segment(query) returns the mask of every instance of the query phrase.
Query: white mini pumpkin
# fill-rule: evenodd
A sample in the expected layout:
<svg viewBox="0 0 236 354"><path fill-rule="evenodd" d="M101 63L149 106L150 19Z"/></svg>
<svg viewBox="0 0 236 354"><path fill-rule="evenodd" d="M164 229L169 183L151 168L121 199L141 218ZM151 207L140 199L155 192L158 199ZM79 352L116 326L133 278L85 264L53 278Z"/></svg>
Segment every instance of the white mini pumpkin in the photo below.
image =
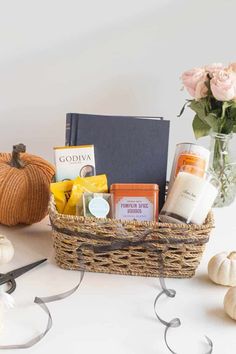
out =
<svg viewBox="0 0 236 354"><path fill-rule="evenodd" d="M211 259L208 264L208 274L210 279L214 282L221 285L228 286L235 286L236 284L236 251L229 253L225 252L224 252L217 254L213 257Z"/></svg>
<svg viewBox="0 0 236 354"><path fill-rule="evenodd" d="M227 314L234 320L236 320L236 287L231 287L227 292L224 298L224 309Z"/></svg>
<svg viewBox="0 0 236 354"><path fill-rule="evenodd" d="M12 244L4 235L0 235L0 265L10 262L14 255L14 249Z"/></svg>

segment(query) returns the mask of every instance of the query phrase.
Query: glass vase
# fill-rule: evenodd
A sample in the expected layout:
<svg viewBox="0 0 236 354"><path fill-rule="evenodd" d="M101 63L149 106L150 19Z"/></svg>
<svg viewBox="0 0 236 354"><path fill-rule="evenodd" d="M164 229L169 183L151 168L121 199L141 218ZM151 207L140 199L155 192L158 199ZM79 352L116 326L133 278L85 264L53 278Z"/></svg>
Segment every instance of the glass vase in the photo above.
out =
<svg viewBox="0 0 236 354"><path fill-rule="evenodd" d="M215 201L214 207L222 207L230 205L234 201L236 194L236 162L233 157L231 149L231 145L233 133L229 134L224 134L212 132L211 135L211 144L210 148L211 152L210 163L210 171L213 172L218 179L221 184L220 190L218 196Z"/></svg>

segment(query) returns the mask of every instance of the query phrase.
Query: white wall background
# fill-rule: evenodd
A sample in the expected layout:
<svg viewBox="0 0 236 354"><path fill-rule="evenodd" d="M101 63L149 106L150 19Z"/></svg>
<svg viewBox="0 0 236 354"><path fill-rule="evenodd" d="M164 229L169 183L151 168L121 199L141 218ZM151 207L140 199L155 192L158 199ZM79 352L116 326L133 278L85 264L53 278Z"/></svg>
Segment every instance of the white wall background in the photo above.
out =
<svg viewBox="0 0 236 354"><path fill-rule="evenodd" d="M229 62L236 61L235 41L235 24L236 0L71 0L20 0L0 0L0 151L9 151L14 143L23 142L27 145L28 151L52 160L52 146L64 144L65 113L69 111L104 114L139 115L162 115L171 121L170 152L170 163L177 142L194 140L191 125L193 115L191 111L186 112L184 118L176 117L188 95L180 90L181 86L179 78L183 71L192 67L213 62Z"/></svg>

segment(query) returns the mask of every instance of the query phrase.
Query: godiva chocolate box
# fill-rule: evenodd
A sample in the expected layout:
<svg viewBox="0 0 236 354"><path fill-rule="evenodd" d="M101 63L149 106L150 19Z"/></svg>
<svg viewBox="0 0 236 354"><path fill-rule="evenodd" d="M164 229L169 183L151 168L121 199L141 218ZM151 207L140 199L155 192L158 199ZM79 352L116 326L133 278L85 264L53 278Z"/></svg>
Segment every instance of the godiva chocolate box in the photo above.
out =
<svg viewBox="0 0 236 354"><path fill-rule="evenodd" d="M95 175L95 166L94 145L81 145L83 146L57 147L54 148L54 154L56 169L56 181L72 180L78 177L87 177Z"/></svg>

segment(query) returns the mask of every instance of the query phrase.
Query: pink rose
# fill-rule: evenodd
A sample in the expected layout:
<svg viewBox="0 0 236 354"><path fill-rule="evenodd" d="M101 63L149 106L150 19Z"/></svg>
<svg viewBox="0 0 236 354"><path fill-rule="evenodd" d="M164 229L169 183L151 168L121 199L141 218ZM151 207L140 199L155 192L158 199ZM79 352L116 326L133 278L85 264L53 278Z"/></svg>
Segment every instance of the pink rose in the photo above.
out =
<svg viewBox="0 0 236 354"><path fill-rule="evenodd" d="M229 71L231 71L235 73L236 71L236 63L234 62L235 63L231 63L228 68Z"/></svg>
<svg viewBox="0 0 236 354"><path fill-rule="evenodd" d="M210 75L216 72L224 69L224 67L222 63L212 63L212 64L205 66L205 69Z"/></svg>
<svg viewBox="0 0 236 354"><path fill-rule="evenodd" d="M203 87L204 82L207 80L205 69L201 68L194 68L191 70L187 71L183 73L181 77L183 84L192 97L197 98L206 97L204 96L199 97L199 94L204 92ZM194 96L196 95L196 88L197 90L197 95L198 97ZM197 85L199 84L200 86ZM198 86L198 90L197 88Z"/></svg>
<svg viewBox="0 0 236 354"><path fill-rule="evenodd" d="M206 86L206 82L207 78L205 75L197 84L195 89L195 93L194 97L197 101L198 100L207 96L208 94L208 87Z"/></svg>
<svg viewBox="0 0 236 354"><path fill-rule="evenodd" d="M234 98L236 94L236 75L232 73L225 70L221 70L215 73L214 72L213 77L210 81L210 85L212 93L215 98L220 101L228 101Z"/></svg>
<svg viewBox="0 0 236 354"><path fill-rule="evenodd" d="M194 68L191 70L187 71L183 73L181 78L183 83L187 90L190 94L192 96L196 99L199 99L207 96L208 89L207 88L205 84L205 83L207 79L207 74L204 68Z"/></svg>

